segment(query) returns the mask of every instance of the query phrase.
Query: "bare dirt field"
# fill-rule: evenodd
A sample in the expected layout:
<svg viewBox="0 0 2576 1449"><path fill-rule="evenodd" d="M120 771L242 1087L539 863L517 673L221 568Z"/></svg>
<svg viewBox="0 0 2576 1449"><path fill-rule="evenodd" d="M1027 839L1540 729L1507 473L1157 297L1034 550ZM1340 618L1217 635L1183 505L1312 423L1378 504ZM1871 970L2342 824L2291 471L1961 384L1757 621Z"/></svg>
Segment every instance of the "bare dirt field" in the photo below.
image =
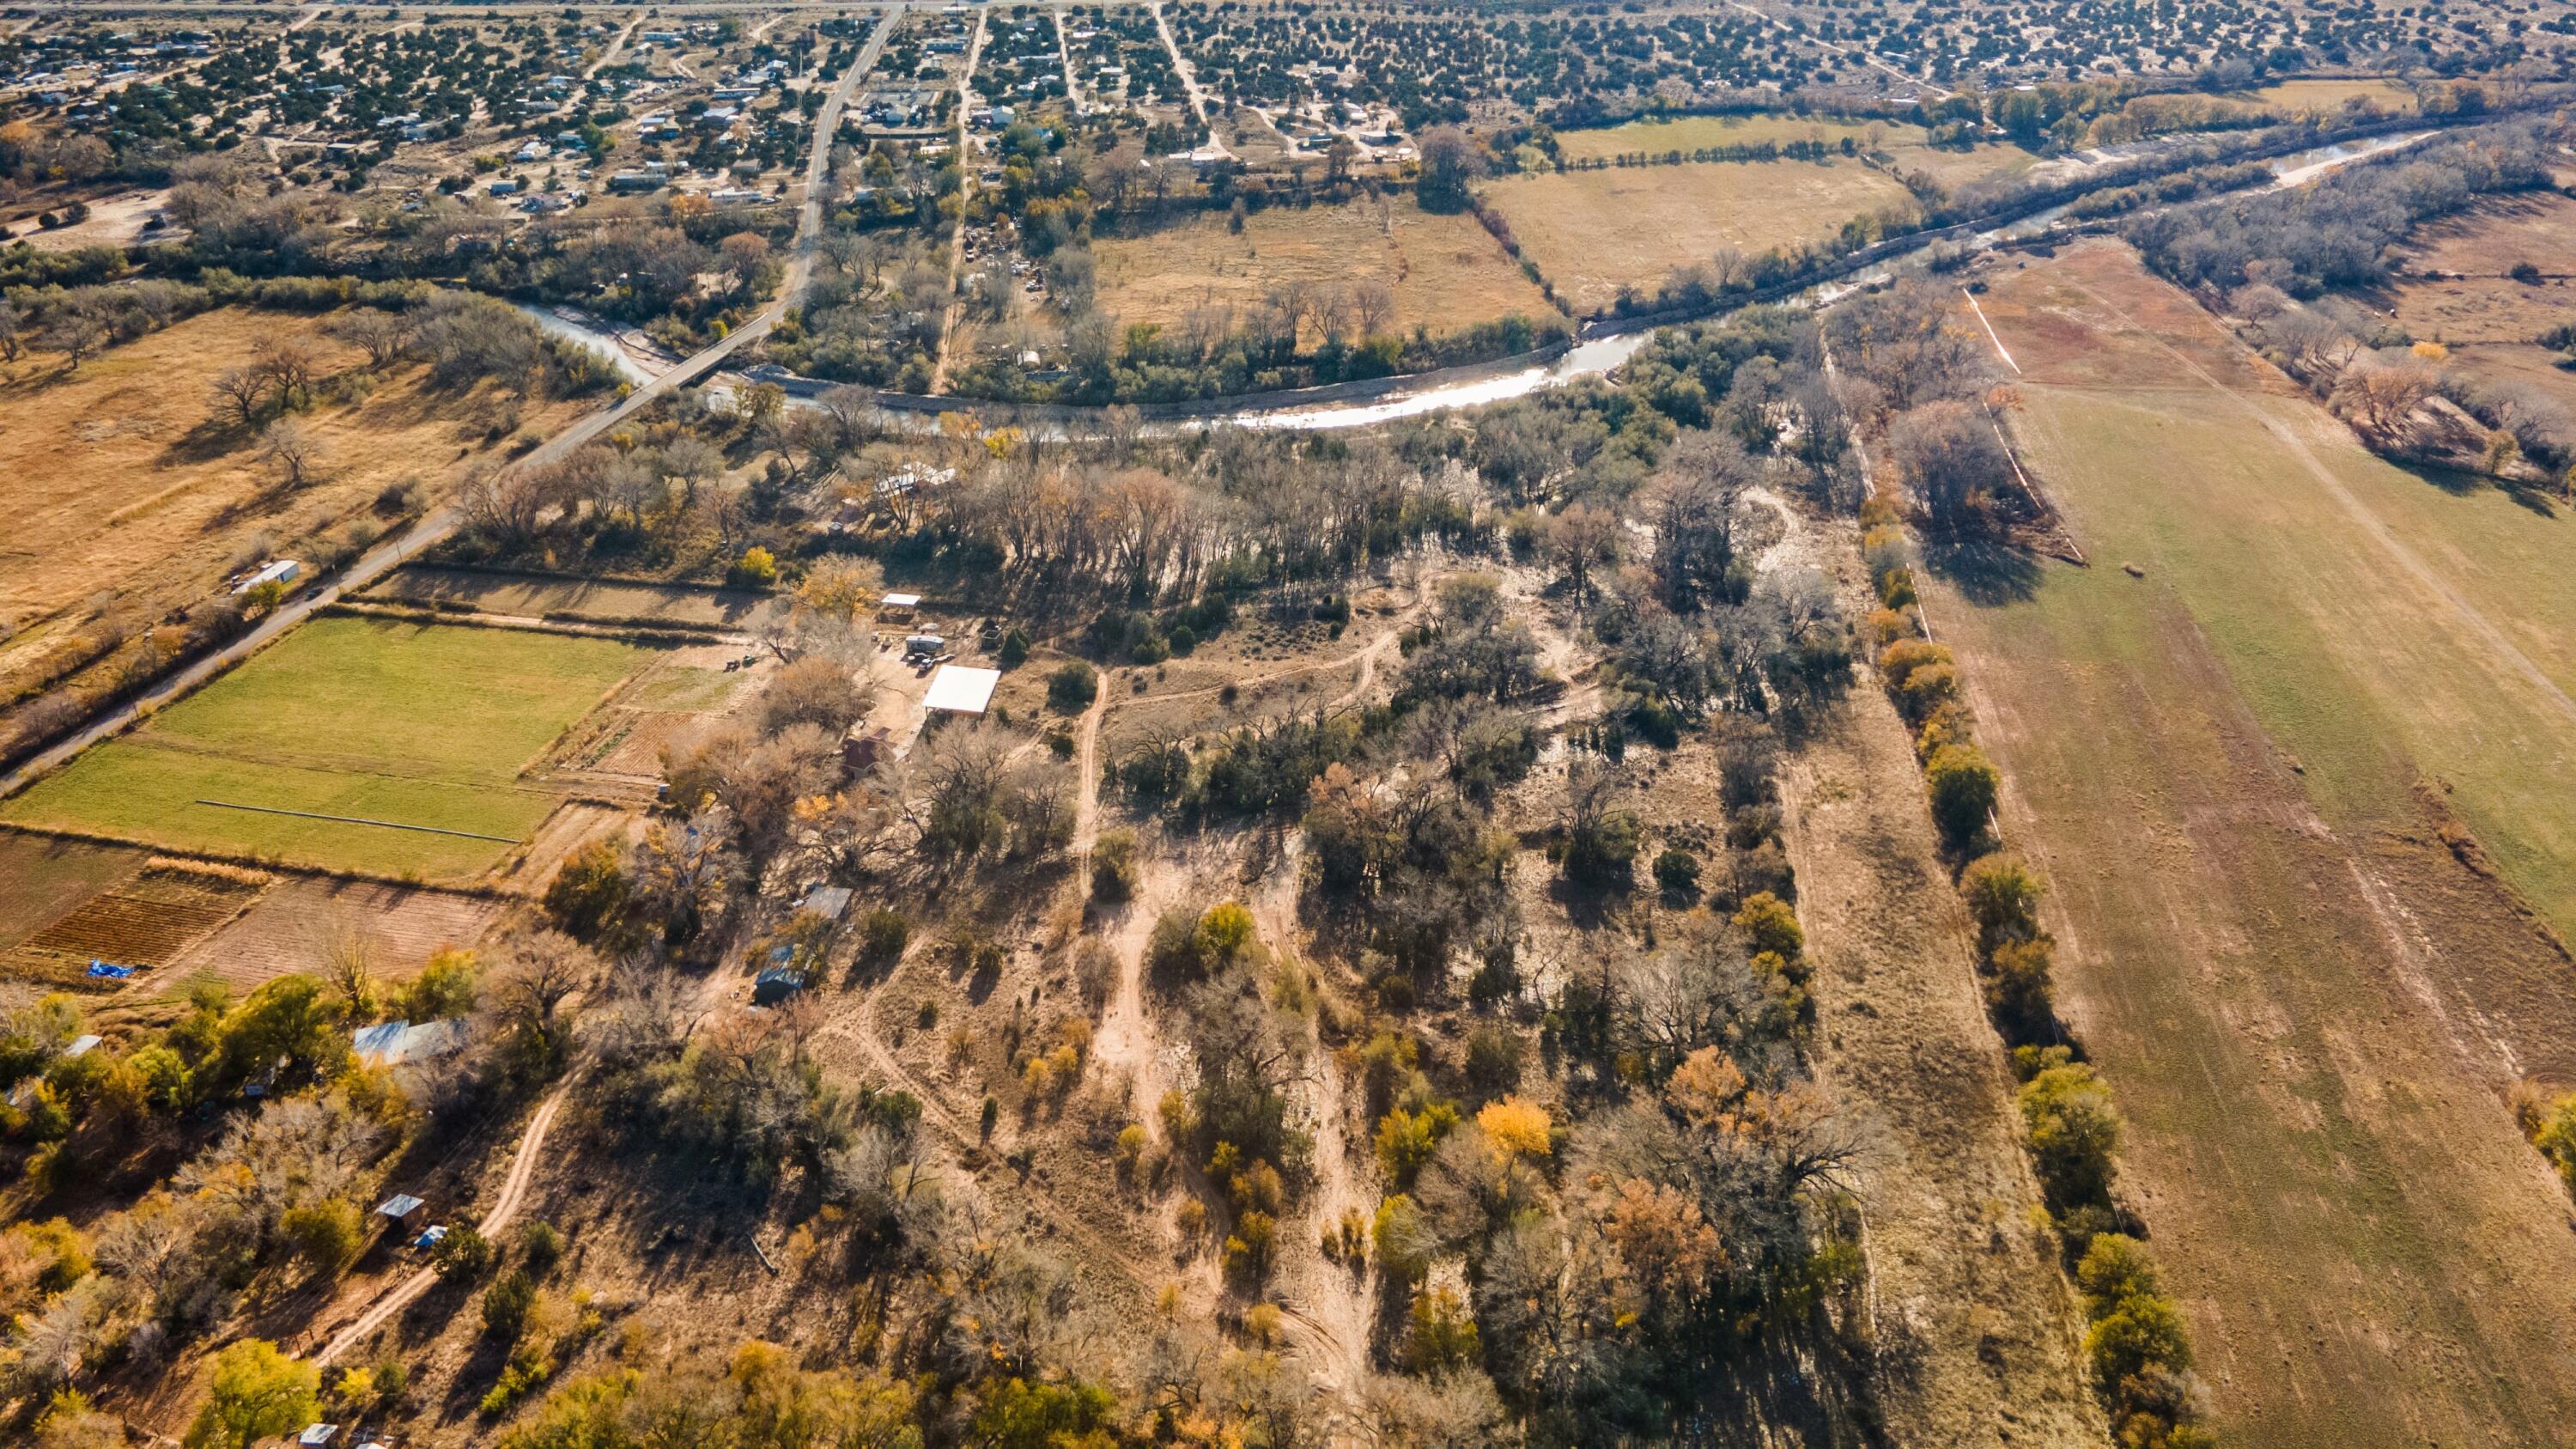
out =
<svg viewBox="0 0 2576 1449"><path fill-rule="evenodd" d="M1516 312L1536 318L1554 310L1472 216L1428 213L1399 201L1269 208L1247 217L1242 233L1234 234L1221 214L1193 213L1181 223L1145 234L1105 237L1095 242L1100 310L1124 323L1176 323L1196 309L1224 306L1243 312L1274 289L1292 283L1349 285L1370 279L1384 282L1393 290L1394 312L1388 330L1407 333L1418 323L1440 332Z"/></svg>
<svg viewBox="0 0 2576 1449"><path fill-rule="evenodd" d="M508 616L625 622L664 622L727 629L750 629L773 596L765 592L679 584L653 584L511 574L413 564L396 571L363 595L365 599L420 605L465 605L484 613Z"/></svg>
<svg viewBox="0 0 2576 1449"><path fill-rule="evenodd" d="M486 392L460 397L428 390L423 367L405 368L357 403L320 405L304 417L319 441L319 481L290 492L260 460L257 440L217 414L208 383L219 371L249 362L261 341L293 336L314 342L328 373L357 365L364 355L322 335L322 319L224 308L190 318L64 371L52 353L0 385L0 510L12 523L0 536L0 638L101 593L129 598L146 618L210 592L239 560L266 554L367 511L386 485L411 480L436 493L478 458L494 455L484 436L495 407ZM28 656L60 640L58 629L0 649L0 679L37 662ZM521 425L542 431L583 406L562 403L525 408Z"/></svg>
<svg viewBox="0 0 2576 1449"><path fill-rule="evenodd" d="M222 979L239 997L280 974L313 970L334 934L352 930L371 943L376 973L394 981L413 975L435 952L451 947L470 948L497 917L501 903L485 897L323 877L290 877L271 889L239 917L174 958L162 984L202 972Z"/></svg>
<svg viewBox="0 0 2576 1449"><path fill-rule="evenodd" d="M0 950L10 949L72 909L83 899L138 869L146 857L143 851L0 830Z"/></svg>
<svg viewBox="0 0 2576 1449"><path fill-rule="evenodd" d="M2122 1189L2141 1211L2186 1309L2220 1429L2248 1443L2542 1443L2576 1412L2576 1248L2565 1194L2516 1132L2503 1100L2517 1077L2576 1073L2576 969L2505 884L2563 910L2568 819L2563 792L2540 788L2576 751L2576 712L2563 708L2566 589L2538 561L2567 546L2566 519L2538 517L2490 489L2448 494L2379 460L2116 245L2098 243L1996 278L1983 307L2023 372L2014 431L2096 567L1957 557L1929 598L1936 631L1959 649L1984 739L2006 772L2005 828L2048 872L2062 1006L2129 1114ZM2456 815L2501 865L2494 880L2454 858Z"/></svg>
<svg viewBox="0 0 2576 1449"><path fill-rule="evenodd" d="M1489 183L1482 193L1506 218L1527 255L1577 310L1606 309L1626 287L1648 292L1683 266L1704 262L1721 246L1755 254L1831 236L1846 222L1869 212L1908 204L1911 196L1893 179L1854 160L1830 163L1702 163L1511 177Z"/></svg>
<svg viewBox="0 0 2576 1449"><path fill-rule="evenodd" d="M2408 239L2404 270L2411 275L2395 288L2394 309L2397 320L2412 336L2452 345L2529 343L2546 331L2576 321L2576 201L2554 193L2493 199L2467 214L2423 227ZM2518 265L2536 266L2542 276L2526 283L2506 275Z"/></svg>
<svg viewBox="0 0 2576 1449"><path fill-rule="evenodd" d="M156 861L90 895L0 956L0 974L16 980L90 991L116 990L130 979L89 974L94 964L106 963L157 981L196 942L248 909L270 883L266 875Z"/></svg>
<svg viewBox="0 0 2576 1449"><path fill-rule="evenodd" d="M41 228L34 218L47 208L38 206L4 218L12 233L39 251L69 251L96 246L125 246L145 237L147 225L153 213L166 203L168 195L166 188L123 192L90 200L90 214L80 222L52 229ZM175 232L163 232L159 236L176 236Z"/></svg>

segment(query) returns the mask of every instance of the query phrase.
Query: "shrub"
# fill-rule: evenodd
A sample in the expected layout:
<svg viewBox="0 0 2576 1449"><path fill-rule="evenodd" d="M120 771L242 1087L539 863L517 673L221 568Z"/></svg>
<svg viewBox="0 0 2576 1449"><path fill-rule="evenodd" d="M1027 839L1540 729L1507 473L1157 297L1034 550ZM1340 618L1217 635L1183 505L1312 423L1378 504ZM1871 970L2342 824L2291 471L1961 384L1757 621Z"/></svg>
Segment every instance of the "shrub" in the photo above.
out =
<svg viewBox="0 0 2576 1449"><path fill-rule="evenodd" d="M1794 960L1803 953L1803 931L1792 908L1769 891L1760 891L1746 898L1733 917L1733 924L1745 934L1750 950L1756 954L1768 952L1787 960Z"/></svg>
<svg viewBox="0 0 2576 1449"><path fill-rule="evenodd" d="M1195 931L1200 958L1209 969L1221 969L1238 961L1257 945L1255 922L1249 910L1238 902L1227 901L1211 907L1200 917Z"/></svg>
<svg viewBox="0 0 2576 1449"><path fill-rule="evenodd" d="M521 1234L525 1270L534 1278L543 1279L561 1259L564 1243L561 1233L549 1223L540 1220L529 1222Z"/></svg>
<svg viewBox="0 0 2576 1449"><path fill-rule="evenodd" d="M441 1278L451 1281L470 1281L489 1269L494 1255L492 1245L472 1226L459 1226L449 1231L433 1252L433 1265Z"/></svg>
<svg viewBox="0 0 2576 1449"><path fill-rule="evenodd" d="M515 1342L525 1325L536 1298L535 1280L524 1270L513 1270L496 1280L484 1293L481 1306L482 1320L487 1335L506 1342Z"/></svg>
<svg viewBox="0 0 2576 1449"><path fill-rule="evenodd" d="M293 1431L312 1420L318 1410L319 1368L286 1356L267 1340L244 1339L227 1346L213 1359L209 1398L183 1440L188 1449L245 1449L263 1439Z"/></svg>
<svg viewBox="0 0 2576 1449"><path fill-rule="evenodd" d="M1032 648L1032 641L1027 629L1015 627L1004 633L997 652L997 662L1004 670L1013 669L1025 662Z"/></svg>
<svg viewBox="0 0 2576 1449"><path fill-rule="evenodd" d="M1464 1072L1466 1080L1477 1092L1488 1095L1501 1093L1518 1084L1523 1067L1524 1048L1520 1037L1507 1028L1485 1024L1471 1033L1465 1047Z"/></svg>
<svg viewBox="0 0 2576 1449"><path fill-rule="evenodd" d="M279 1219L280 1230L299 1256L326 1274L337 1274L355 1260L363 1245L363 1222L356 1205L336 1196L314 1205L289 1210Z"/></svg>
<svg viewBox="0 0 2576 1449"><path fill-rule="evenodd" d="M2530 1094L2517 1102L2517 1114L2530 1140L2548 1161L2571 1191L2576 1191L2576 1092L2549 1100Z"/></svg>
<svg viewBox="0 0 2576 1449"><path fill-rule="evenodd" d="M1431 1103L1417 1115L1399 1107L1390 1110L1381 1120L1375 1136L1375 1153L1382 1169L1400 1187L1409 1188L1423 1166L1427 1165L1446 1136L1462 1120L1455 1106L1447 1103Z"/></svg>
<svg viewBox="0 0 2576 1449"><path fill-rule="evenodd" d="M1198 934L1199 918L1185 907L1176 907L1164 912L1157 920L1149 936L1144 956L1145 967L1158 977L1168 979L1191 979L1203 974L1205 965Z"/></svg>
<svg viewBox="0 0 2576 1449"><path fill-rule="evenodd" d="M1677 897L1692 897L1697 895L1701 864L1697 856L1685 850L1668 847L1658 855L1653 866L1653 873L1660 890Z"/></svg>
<svg viewBox="0 0 2576 1449"><path fill-rule="evenodd" d="M1374 1217L1371 1236L1380 1264L1386 1271L1406 1281L1419 1281L1428 1271L1437 1244L1436 1237L1417 1205L1409 1196L1398 1194L1384 1198Z"/></svg>
<svg viewBox="0 0 2576 1449"><path fill-rule="evenodd" d="M2019 856L1999 852L1985 855L1972 862L1961 874L1961 891L1987 942L2026 938L2036 934L2036 903L2045 890L2039 878Z"/></svg>
<svg viewBox="0 0 2576 1449"><path fill-rule="evenodd" d="M1478 1327L1455 1292L1445 1286L1428 1289L1416 1295L1408 1314L1408 1331L1404 1347L1405 1367L1414 1374L1441 1375L1478 1360L1480 1347Z"/></svg>
<svg viewBox="0 0 2576 1449"><path fill-rule="evenodd" d="M862 954L865 959L876 964L889 964L901 956L908 942L910 929L908 919L901 911L891 907L880 906L869 911L863 919L861 928Z"/></svg>
<svg viewBox="0 0 2576 1449"><path fill-rule="evenodd" d="M2053 1048L2039 1056L2044 1065L2017 1091L2016 1102L2024 1122L2025 1139L2051 1207L2060 1210L2107 1202L2121 1123L2109 1093L2088 1065L2072 1062L2063 1048Z"/></svg>
<svg viewBox="0 0 2576 1449"><path fill-rule="evenodd" d="M1989 956L1990 973L1985 986L1988 1006L2007 1042L2017 1045L2047 1040L2055 1031L2051 969L2054 943L2044 935L2025 940L2007 942L1996 947Z"/></svg>
<svg viewBox="0 0 2576 1449"><path fill-rule="evenodd" d="M1093 850L1091 889L1096 900L1112 903L1124 902L1132 897L1137 875L1136 859L1137 843L1133 833L1122 829L1105 832L1098 839Z"/></svg>
<svg viewBox="0 0 2576 1449"><path fill-rule="evenodd" d="M1222 1267L1227 1278L1239 1284L1257 1283L1266 1277L1271 1267L1276 1234L1276 1219L1270 1214L1255 1210L1239 1214L1234 1232L1226 1238L1223 1248Z"/></svg>
<svg viewBox="0 0 2576 1449"><path fill-rule="evenodd" d="M1975 841L1984 832L1999 795L2000 773L1974 745L1952 744L1936 750L1925 770L1934 818L1946 839L1956 847Z"/></svg>
<svg viewBox="0 0 2576 1449"><path fill-rule="evenodd" d="M1089 663L1079 660L1068 660L1050 673L1048 684L1048 700L1051 707L1062 713L1073 714L1088 709L1097 697L1099 685L1098 673Z"/></svg>

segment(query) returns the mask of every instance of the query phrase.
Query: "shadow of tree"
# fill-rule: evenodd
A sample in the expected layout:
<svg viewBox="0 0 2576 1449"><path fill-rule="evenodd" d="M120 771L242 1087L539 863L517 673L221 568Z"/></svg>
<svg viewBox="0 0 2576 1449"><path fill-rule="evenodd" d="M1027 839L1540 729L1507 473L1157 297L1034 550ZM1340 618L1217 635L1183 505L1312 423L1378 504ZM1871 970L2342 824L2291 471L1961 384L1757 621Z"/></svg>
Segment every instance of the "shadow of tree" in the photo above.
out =
<svg viewBox="0 0 2576 1449"><path fill-rule="evenodd" d="M2469 498L2490 490L2502 493L2518 505L2543 518L2555 518L2564 501L2532 485L2476 473L2419 463L2396 463L2400 470L2453 497Z"/></svg>
<svg viewBox="0 0 2576 1449"><path fill-rule="evenodd" d="M1925 541L1921 554L1923 566L1959 590L1971 602L1985 607L2027 600L2035 594L2042 573L2039 560L2021 548L1993 540L1945 539Z"/></svg>

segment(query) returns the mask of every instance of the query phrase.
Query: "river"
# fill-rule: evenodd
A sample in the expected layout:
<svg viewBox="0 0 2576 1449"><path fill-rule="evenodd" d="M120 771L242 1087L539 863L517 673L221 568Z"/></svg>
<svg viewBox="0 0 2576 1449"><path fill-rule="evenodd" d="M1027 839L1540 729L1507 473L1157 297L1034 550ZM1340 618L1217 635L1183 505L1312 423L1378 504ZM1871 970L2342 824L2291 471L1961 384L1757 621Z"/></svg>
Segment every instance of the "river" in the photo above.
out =
<svg viewBox="0 0 2576 1449"><path fill-rule="evenodd" d="M1582 342L1550 362L1474 380L1399 390L1368 400L1267 408L1255 406L1163 425L1181 431L1228 425L1264 430L1324 431L1362 427L1450 409L1478 407L1519 398L1584 378L1608 375L1634 357L1655 335L1648 329ZM2304 185L2349 164L2419 143L2438 132L2429 130L2318 147L2266 161L2277 177L2274 190ZM667 368L637 357L631 338L570 310L522 304L520 310L550 333L589 345L609 355L626 377L640 383ZM1858 275L1816 285L1781 301L1780 306L1826 306L1855 291L1886 282L1905 257ZM2062 220L2068 207L2058 206L1977 236L1974 245L2038 237ZM894 431L928 431L936 428L936 414L881 408L882 419ZM1040 434L1060 433L1061 424L1037 427ZM960 409L976 408L976 400L960 398Z"/></svg>

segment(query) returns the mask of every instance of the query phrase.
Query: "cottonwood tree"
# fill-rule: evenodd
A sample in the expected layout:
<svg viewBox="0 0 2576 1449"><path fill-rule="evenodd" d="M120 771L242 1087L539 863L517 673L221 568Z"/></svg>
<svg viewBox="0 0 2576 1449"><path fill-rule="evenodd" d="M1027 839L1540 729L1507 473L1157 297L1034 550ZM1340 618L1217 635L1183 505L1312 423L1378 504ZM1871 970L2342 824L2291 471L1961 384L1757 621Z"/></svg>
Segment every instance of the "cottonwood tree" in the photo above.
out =
<svg viewBox="0 0 2576 1449"><path fill-rule="evenodd" d="M1469 185L1483 173L1485 156L1480 145L1455 126L1439 126L1421 134L1419 141L1420 167L1416 198L1424 210L1451 211L1461 210L1469 203Z"/></svg>
<svg viewBox="0 0 2576 1449"><path fill-rule="evenodd" d="M563 1061L570 1027L563 1011L564 1003L590 983L597 971L596 958L572 938L552 929L539 929L511 943L504 964L486 992L487 1007L503 1036L501 1045L514 1067L535 1078L549 1074Z"/></svg>
<svg viewBox="0 0 2576 1449"><path fill-rule="evenodd" d="M300 338L289 337L263 343L251 364L252 369L276 387L283 407L291 408L308 395L320 372L319 358L312 347Z"/></svg>
<svg viewBox="0 0 2576 1449"><path fill-rule="evenodd" d="M414 328L405 313L366 307L353 309L333 321L329 329L332 335L366 350L370 366L379 369L388 367L400 359L412 342Z"/></svg>
<svg viewBox="0 0 2576 1449"><path fill-rule="evenodd" d="M2014 478L2012 462L1989 419L1975 406L1963 401L1948 400L1926 404L1901 415L1888 427L1889 458L1933 527L1956 533L1978 533L1993 526L1995 498Z"/></svg>
<svg viewBox="0 0 2576 1449"><path fill-rule="evenodd" d="M268 378L249 367L232 367L218 372L209 384L217 407L229 407L238 425L246 430L254 424L269 389Z"/></svg>
<svg viewBox="0 0 2576 1449"><path fill-rule="evenodd" d="M299 489L312 480L320 465L322 450L318 436L301 419L286 417L272 422L261 435L261 457L275 467L284 486Z"/></svg>
<svg viewBox="0 0 2576 1449"><path fill-rule="evenodd" d="M2366 433L2385 442L2403 433L2413 413L2435 393L2436 379L2429 370L2403 363L2366 366L2347 375L2334 394L2338 409Z"/></svg>
<svg viewBox="0 0 2576 1449"><path fill-rule="evenodd" d="M46 333L48 343L67 358L67 370L76 370L81 363L105 345L111 334L105 319L85 309L65 308L53 320Z"/></svg>
<svg viewBox="0 0 2576 1449"><path fill-rule="evenodd" d="M1665 457L1656 503L1654 568L1672 608L1685 611L1707 601L1740 601L1748 582L1738 567L1738 538L1749 506L1745 496L1761 478L1759 468L1738 440L1728 434L1700 431L1683 435Z"/></svg>

